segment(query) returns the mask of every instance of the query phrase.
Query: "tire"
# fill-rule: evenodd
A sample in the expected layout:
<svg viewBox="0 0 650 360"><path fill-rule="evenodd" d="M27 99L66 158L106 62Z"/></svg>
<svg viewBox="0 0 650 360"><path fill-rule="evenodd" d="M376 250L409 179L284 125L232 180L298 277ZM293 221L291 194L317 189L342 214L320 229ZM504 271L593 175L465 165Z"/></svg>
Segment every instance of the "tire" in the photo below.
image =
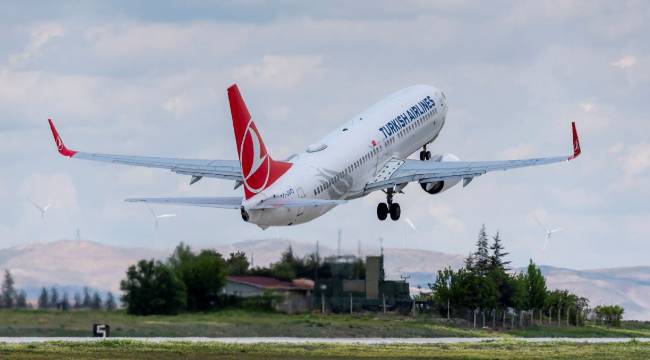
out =
<svg viewBox="0 0 650 360"><path fill-rule="evenodd" d="M426 151L425 154L425 160L431 160L431 153L430 151Z"/></svg>
<svg viewBox="0 0 650 360"><path fill-rule="evenodd" d="M390 205L390 216L393 221L395 221L399 220L401 213L401 209L399 204L398 203L394 203Z"/></svg>
<svg viewBox="0 0 650 360"><path fill-rule="evenodd" d="M385 203L379 203L377 207L377 216L380 221L384 221L387 218L389 211L388 205Z"/></svg>
<svg viewBox="0 0 650 360"><path fill-rule="evenodd" d="M419 153L420 161L424 161L425 159L425 155L426 155L424 151L422 151Z"/></svg>

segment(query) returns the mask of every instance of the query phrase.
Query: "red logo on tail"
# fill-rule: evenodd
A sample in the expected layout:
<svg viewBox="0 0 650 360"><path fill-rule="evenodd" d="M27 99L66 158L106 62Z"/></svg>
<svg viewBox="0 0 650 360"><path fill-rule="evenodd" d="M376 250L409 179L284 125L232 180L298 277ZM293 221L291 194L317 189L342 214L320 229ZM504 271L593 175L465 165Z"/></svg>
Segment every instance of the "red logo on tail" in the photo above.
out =
<svg viewBox="0 0 650 360"><path fill-rule="evenodd" d="M268 153L261 136L255 124L251 118L247 108L236 85L232 85L228 90L228 94L233 124L234 132L237 144L237 148L243 176L245 197L247 200L270 186L291 167L292 163L274 161Z"/></svg>

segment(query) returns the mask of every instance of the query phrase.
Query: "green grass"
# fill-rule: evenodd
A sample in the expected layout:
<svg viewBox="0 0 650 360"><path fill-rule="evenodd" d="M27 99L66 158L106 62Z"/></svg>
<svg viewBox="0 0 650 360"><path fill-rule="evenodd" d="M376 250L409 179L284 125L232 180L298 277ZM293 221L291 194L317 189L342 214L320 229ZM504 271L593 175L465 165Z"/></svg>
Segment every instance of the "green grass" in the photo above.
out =
<svg viewBox="0 0 650 360"><path fill-rule="evenodd" d="M90 336L92 323L107 323L111 325L112 335L122 337L190 337L194 336L217 337L285 336L290 337L510 337L514 336L529 337L650 337L650 326L646 323L624 323L624 328L610 328L592 325L578 328L572 327L533 327L523 330L501 331L483 330L445 324L444 321L423 315L416 318L391 314L328 315L310 314L289 315L274 313L239 310L226 310L208 313L190 314L183 314L176 316L129 316L123 311L108 312L102 311L71 311L67 312L36 310L0 310L0 336Z"/></svg>
<svg viewBox="0 0 650 360"><path fill-rule="evenodd" d="M273 344L247 345L235 345L179 342L175 343L153 344L134 341L104 341L93 343L52 343L25 345L14 345L0 344L0 359L52 359L67 358L79 360L88 359L179 359L325 359L560 359L650 359L650 344L635 342L621 344L526 343L509 341L475 344L441 345L330 345L324 344L298 345L277 345Z"/></svg>

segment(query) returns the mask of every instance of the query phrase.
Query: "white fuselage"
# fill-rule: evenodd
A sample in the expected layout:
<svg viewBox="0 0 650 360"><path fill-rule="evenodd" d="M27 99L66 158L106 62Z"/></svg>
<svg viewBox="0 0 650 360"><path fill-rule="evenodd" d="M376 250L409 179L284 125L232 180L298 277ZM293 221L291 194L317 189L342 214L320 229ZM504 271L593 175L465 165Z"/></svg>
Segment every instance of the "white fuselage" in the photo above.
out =
<svg viewBox="0 0 650 360"><path fill-rule="evenodd" d="M350 120L304 151L289 159L293 164L290 170L271 186L243 203L244 209L270 197L299 198L304 197L322 199L345 200L357 198L367 195L366 184L392 159L404 159L425 145L436 139L444 124L447 111L447 101L442 91L430 86L418 85L403 89L388 96ZM331 210L333 205L315 207L266 209L248 210L251 222L264 228L270 226L283 226L304 223L316 218Z"/></svg>

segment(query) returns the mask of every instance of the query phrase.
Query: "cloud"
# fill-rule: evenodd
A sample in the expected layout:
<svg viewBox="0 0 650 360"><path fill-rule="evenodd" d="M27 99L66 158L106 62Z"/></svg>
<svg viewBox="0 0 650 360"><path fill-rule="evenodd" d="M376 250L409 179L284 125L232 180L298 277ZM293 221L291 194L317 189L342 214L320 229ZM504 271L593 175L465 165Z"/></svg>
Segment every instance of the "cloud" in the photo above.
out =
<svg viewBox="0 0 650 360"><path fill-rule="evenodd" d="M529 144L520 144L503 150L498 154L504 159L519 159L529 157L533 154L533 147Z"/></svg>
<svg viewBox="0 0 650 360"><path fill-rule="evenodd" d="M192 108L191 100L185 96L180 95L178 96L174 96L166 100L162 105L163 109L172 113L176 116L186 115Z"/></svg>
<svg viewBox="0 0 650 360"><path fill-rule="evenodd" d="M61 37L65 34L64 28L61 24L53 23L42 23L44 24L39 24L33 27L30 33L29 42L21 53L10 55L9 60L9 66L20 66L27 63L39 54L41 48L54 38Z"/></svg>
<svg viewBox="0 0 650 360"><path fill-rule="evenodd" d="M629 68L637 64L637 60L635 56L627 55L611 63L611 66L617 67L623 69Z"/></svg>
<svg viewBox="0 0 650 360"><path fill-rule="evenodd" d="M622 156L619 158L622 169L629 176L635 176L643 173L650 169L650 143L640 143L634 145L628 146L623 152Z"/></svg>
<svg viewBox="0 0 650 360"><path fill-rule="evenodd" d="M593 103L589 102L582 102L584 103L580 103L579 105L585 113L586 112L590 112L593 108L594 107Z"/></svg>
<svg viewBox="0 0 650 360"><path fill-rule="evenodd" d="M264 55L259 63L240 66L235 68L234 73L234 78L256 84L257 85L283 89L295 87L302 84L308 78L320 78L324 73L322 56L316 55L300 55L294 56L272 55Z"/></svg>
<svg viewBox="0 0 650 360"><path fill-rule="evenodd" d="M454 213L453 209L449 205L442 203L438 203L429 207L429 214L433 216L437 222L441 223L451 231L454 232L464 232L465 228L463 223Z"/></svg>

